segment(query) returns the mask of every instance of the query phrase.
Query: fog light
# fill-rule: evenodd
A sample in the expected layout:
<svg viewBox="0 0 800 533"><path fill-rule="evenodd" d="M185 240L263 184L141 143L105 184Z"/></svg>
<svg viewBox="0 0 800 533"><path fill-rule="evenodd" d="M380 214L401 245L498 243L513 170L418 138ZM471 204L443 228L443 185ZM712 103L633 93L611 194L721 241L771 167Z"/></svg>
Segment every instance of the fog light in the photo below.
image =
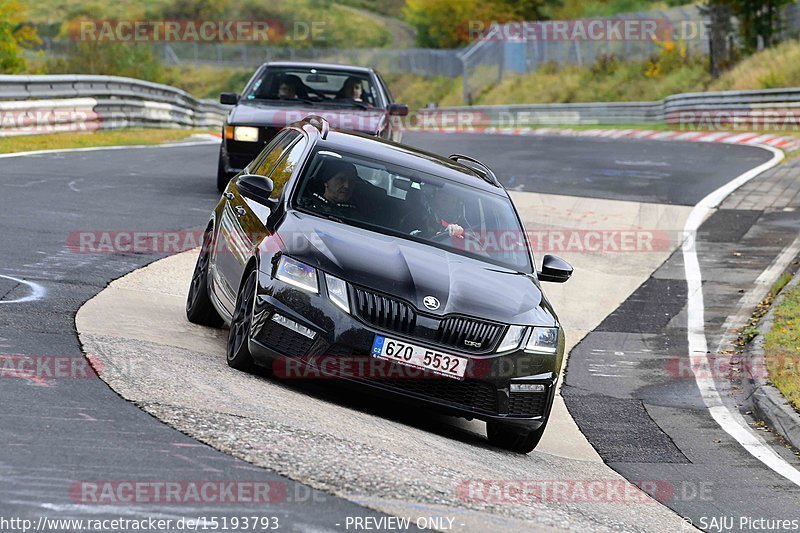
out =
<svg viewBox="0 0 800 533"><path fill-rule="evenodd" d="M545 385L541 384L515 383L510 383L510 392L544 392L546 389Z"/></svg>
<svg viewBox="0 0 800 533"><path fill-rule="evenodd" d="M279 314L273 314L271 320L306 337L312 339L316 336L316 332L289 319Z"/></svg>

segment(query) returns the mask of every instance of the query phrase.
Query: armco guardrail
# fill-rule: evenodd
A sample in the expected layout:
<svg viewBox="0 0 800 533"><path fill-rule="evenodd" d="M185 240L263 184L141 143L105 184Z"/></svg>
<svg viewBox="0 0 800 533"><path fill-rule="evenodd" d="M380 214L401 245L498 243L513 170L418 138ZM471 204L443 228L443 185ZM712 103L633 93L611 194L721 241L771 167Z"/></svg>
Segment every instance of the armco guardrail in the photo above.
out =
<svg viewBox="0 0 800 533"><path fill-rule="evenodd" d="M463 115L461 122L470 121L472 126L519 127L550 125L680 124L688 128L704 126L708 128L738 126L764 129L779 128L800 130L800 88L688 93L673 95L660 101L648 102L579 103L559 104L531 104L451 107L424 111L431 124L445 123L446 119L437 120L436 115L451 116Z"/></svg>
<svg viewBox="0 0 800 533"><path fill-rule="evenodd" d="M182 90L173 87L125 77L85 75L41 75L29 76L1 75L0 80L0 136L70 131L87 131L128 127L179 128L219 128L227 111L227 107L212 101L199 100Z"/></svg>

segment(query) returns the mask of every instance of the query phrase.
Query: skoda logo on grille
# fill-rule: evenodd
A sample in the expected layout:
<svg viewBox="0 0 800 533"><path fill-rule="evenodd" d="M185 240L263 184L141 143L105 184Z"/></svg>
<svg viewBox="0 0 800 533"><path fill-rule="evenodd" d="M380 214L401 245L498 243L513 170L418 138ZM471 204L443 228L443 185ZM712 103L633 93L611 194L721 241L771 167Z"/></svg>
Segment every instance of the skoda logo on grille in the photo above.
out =
<svg viewBox="0 0 800 533"><path fill-rule="evenodd" d="M436 297L432 296L427 296L422 300L425 307L431 310L437 310L440 306L440 302Z"/></svg>

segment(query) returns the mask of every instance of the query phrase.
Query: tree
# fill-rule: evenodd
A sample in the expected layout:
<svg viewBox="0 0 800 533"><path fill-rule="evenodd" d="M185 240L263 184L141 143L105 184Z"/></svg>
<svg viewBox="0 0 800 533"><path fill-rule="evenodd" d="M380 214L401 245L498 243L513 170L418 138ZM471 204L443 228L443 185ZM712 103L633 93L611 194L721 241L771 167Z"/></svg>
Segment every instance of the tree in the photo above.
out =
<svg viewBox="0 0 800 533"><path fill-rule="evenodd" d="M720 4L728 6L733 14L739 20L739 32L745 53L750 53L762 47L769 47L777 43L782 24L781 15L784 7L794 0L710 0L710 4Z"/></svg>
<svg viewBox="0 0 800 533"><path fill-rule="evenodd" d="M29 48L41 42L34 28L26 24L25 10L21 4L14 0L0 0L0 73L13 74L24 72L28 66L23 54L23 48Z"/></svg>

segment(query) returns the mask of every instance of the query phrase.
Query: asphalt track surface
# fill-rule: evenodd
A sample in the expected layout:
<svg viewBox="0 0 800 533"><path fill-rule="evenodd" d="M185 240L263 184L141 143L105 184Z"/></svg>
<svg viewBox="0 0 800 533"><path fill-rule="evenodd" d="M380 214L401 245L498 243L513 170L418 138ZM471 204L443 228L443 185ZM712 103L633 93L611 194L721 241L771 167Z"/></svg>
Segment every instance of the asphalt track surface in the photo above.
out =
<svg viewBox="0 0 800 533"><path fill-rule="evenodd" d="M208 145L176 148L148 148L44 155L0 160L1 185L0 255L0 303L30 296L32 288L8 278L25 279L47 291L39 301L0 304L0 350L3 354L80 357L81 351L74 330L74 315L81 304L105 287L109 281L158 258L152 255L118 254L76 254L65 247L70 232L92 230L176 230L201 228L218 197L212 180L217 148ZM0 508L4 516L108 516L147 514L177 515L173 508L119 506L114 508L77 505L68 490L77 480L161 479L195 479L212 470L223 479L281 479L202 445L167 427L120 398L98 379L56 380L46 386L24 379L4 379L0 385L0 423L5 442L0 451ZM568 195L690 205L731 178L769 159L769 154L756 148L691 143L469 135L415 135L407 135L404 141L440 153L469 153L489 163L512 189ZM380 515L335 497L309 498L304 487L292 485L291 493L302 495L310 505L287 505L275 512L288 523L329 530L345 516ZM711 504L695 501L696 505L737 516L748 501L759 501L759 510L780 517L792 497L796 508L796 491L765 469L754 463L749 475L770 480L755 487L770 493L746 493L747 498L729 499L724 493ZM602 428L605 416L625 417L631 414L626 408L603 414L579 409L597 401L570 404L582 429L593 423ZM639 459L634 463L670 469L686 460L672 448L669 454L659 452ZM706 473L718 490L740 486L742 476L718 467ZM181 509L180 515L236 515L238 510L222 505L218 508ZM709 439L704 431L686 432L681 447L698 447ZM703 413L698 412L685 419L673 413L674 427L691 427ZM605 459L632 479L641 479L641 470L622 468L608 460L600 446ZM642 309L630 306L620 312L640 315ZM587 431L593 445L603 431ZM658 442L670 441L670 436L656 435ZM713 430L706 419L697 427ZM740 460L733 443L731 460ZM686 399L692 403L692 390L685 390Z"/></svg>

